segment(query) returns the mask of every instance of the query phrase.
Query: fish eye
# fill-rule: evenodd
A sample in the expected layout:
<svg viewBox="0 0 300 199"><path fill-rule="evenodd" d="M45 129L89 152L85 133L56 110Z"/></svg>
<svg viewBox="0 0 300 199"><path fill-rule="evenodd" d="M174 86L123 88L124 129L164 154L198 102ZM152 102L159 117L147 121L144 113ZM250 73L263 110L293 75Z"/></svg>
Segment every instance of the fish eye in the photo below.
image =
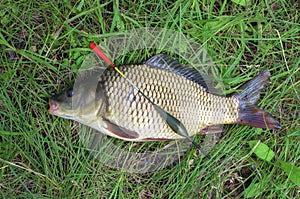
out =
<svg viewBox="0 0 300 199"><path fill-rule="evenodd" d="M66 93L67 98L68 97L72 97L74 95L74 91L73 88L71 88L67 90Z"/></svg>

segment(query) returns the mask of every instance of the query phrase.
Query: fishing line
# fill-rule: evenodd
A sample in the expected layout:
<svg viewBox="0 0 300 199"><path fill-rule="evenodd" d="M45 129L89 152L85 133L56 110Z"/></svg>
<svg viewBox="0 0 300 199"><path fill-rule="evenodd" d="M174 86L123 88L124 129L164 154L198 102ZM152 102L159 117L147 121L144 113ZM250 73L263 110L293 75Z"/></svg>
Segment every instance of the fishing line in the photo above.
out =
<svg viewBox="0 0 300 199"><path fill-rule="evenodd" d="M132 87L152 104L156 110L165 120L169 126L175 133L180 135L186 138L195 145L196 148L209 159L211 159L211 157L196 143L189 137L187 131L185 127L179 120L163 109L157 105L140 90L125 74L116 67L104 53L95 43L91 42L90 41L90 46L92 50L106 62L113 68L128 82L129 82Z"/></svg>

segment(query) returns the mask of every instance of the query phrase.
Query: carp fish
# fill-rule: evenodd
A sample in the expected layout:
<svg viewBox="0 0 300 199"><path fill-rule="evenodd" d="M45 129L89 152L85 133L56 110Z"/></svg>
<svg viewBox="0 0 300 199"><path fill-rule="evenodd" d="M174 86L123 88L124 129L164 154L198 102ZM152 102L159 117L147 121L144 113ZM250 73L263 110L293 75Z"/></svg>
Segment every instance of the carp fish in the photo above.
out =
<svg viewBox="0 0 300 199"><path fill-rule="evenodd" d="M107 68L97 81L94 86L79 86L67 89L60 94L52 96L49 101L50 108L49 113L61 117L74 120L91 127L107 135L117 138L129 141L158 141L180 139L185 138L174 132L154 106L147 98L179 120L185 126L189 136L201 133L215 133L220 131L206 131L209 127L213 127L222 124L240 124L255 127L273 129L280 129L280 123L267 112L256 105L261 91L270 80L270 73L262 71L259 75L240 87L238 91L228 96L224 96L218 95L211 91L202 74L192 66L187 66L180 63L175 59L163 54L159 54L154 56L142 64L138 65L119 66L118 68L145 94L145 96L136 91L121 75L111 68Z"/></svg>

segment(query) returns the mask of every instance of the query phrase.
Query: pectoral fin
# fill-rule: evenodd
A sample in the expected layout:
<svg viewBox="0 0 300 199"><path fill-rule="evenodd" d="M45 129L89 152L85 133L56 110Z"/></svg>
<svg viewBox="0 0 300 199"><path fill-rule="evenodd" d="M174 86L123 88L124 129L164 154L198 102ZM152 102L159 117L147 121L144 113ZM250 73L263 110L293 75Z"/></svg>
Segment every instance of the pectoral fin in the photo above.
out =
<svg viewBox="0 0 300 199"><path fill-rule="evenodd" d="M128 139L137 139L139 136L139 134L133 131L131 131L127 129L120 127L117 125L113 123L108 120L103 118L103 120L107 127L105 128L109 131L117 136L121 138Z"/></svg>

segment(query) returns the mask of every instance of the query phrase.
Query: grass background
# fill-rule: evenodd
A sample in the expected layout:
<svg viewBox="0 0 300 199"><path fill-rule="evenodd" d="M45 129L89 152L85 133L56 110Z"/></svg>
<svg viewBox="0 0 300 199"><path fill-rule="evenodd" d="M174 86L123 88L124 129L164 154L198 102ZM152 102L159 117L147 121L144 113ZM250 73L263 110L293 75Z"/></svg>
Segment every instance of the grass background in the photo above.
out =
<svg viewBox="0 0 300 199"><path fill-rule="evenodd" d="M245 197L245 190L250 184L259 183L254 198L294 198L299 195L300 188L288 180L287 176L277 165L277 157L300 167L299 122L300 86L299 57L300 35L299 12L300 6L298 1L252 1L251 5L244 7L229 1L210 0L202 1L117 1L77 1L38 2L29 0L25 1L0 1L0 14L0 75L0 198L235 198ZM87 54L89 41L99 42L108 37L124 30L143 27L165 28L184 33L186 36L203 45L217 64L226 89L229 93L264 69L272 73L271 83L263 92L259 105L273 114L281 121L282 130L278 131L263 130L236 125L227 126L227 131L219 142L210 153L212 160L197 158L192 148L177 165L160 171L144 174L131 174L111 169L93 159L82 145L76 132L77 124L48 114L48 98L72 83L78 68ZM248 144L249 140L259 140L269 146L277 154L273 164L266 163L252 154Z"/></svg>

